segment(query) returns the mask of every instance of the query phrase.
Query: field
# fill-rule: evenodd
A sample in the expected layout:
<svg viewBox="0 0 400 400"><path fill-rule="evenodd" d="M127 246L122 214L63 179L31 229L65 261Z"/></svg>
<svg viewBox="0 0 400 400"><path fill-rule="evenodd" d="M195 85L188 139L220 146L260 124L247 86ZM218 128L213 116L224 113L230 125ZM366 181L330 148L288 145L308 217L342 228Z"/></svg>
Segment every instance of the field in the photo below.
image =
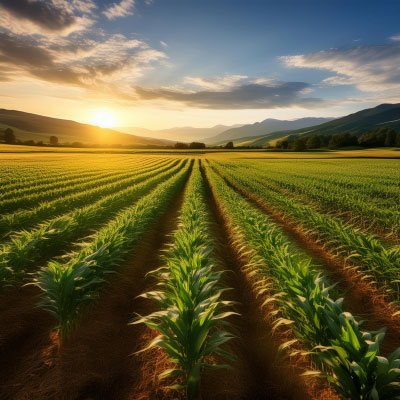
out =
<svg viewBox="0 0 400 400"><path fill-rule="evenodd" d="M340 399L400 399L400 153L392 150L339 151L326 153L210 152L143 151L139 152L50 150L43 153L20 145L20 154L3 145L0 168L0 399Z"/></svg>

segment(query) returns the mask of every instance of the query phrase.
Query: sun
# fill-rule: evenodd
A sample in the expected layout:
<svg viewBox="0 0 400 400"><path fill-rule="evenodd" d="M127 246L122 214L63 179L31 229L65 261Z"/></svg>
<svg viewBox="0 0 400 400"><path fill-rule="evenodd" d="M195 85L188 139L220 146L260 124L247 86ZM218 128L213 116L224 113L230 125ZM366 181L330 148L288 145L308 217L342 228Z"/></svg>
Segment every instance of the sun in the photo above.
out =
<svg viewBox="0 0 400 400"><path fill-rule="evenodd" d="M97 110L93 115L91 119L91 120L93 124L103 128L110 128L114 126L115 126L115 118L113 114L106 110Z"/></svg>

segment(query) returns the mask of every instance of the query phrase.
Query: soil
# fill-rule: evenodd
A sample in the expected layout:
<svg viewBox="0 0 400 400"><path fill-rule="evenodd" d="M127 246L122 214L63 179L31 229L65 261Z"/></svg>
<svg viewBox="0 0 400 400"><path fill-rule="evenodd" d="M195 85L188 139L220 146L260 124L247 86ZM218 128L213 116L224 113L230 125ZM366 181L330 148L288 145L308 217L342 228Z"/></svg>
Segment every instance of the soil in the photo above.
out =
<svg viewBox="0 0 400 400"><path fill-rule="evenodd" d="M269 205L255 194L248 193L240 187L225 179L228 185L239 193L251 203L268 215L299 248L311 257L315 262L333 282L338 282L338 286L344 297L344 309L364 320L363 326L373 331L386 327L387 331L381 346L382 355L387 355L399 347L400 327L400 315L393 316L397 309L393 307L383 292L375 285L363 279L361 274L347 262L318 240L317 236L305 231L301 226L281 213L275 208Z"/></svg>
<svg viewBox="0 0 400 400"><path fill-rule="evenodd" d="M158 384L157 369L162 371L166 362L165 357L160 349L133 355L148 344L153 334L143 325L128 325L136 313L146 315L153 311L153 304L147 300L137 297L146 290L149 284L145 274L159 266L160 252L169 240L169 234L177 227L177 219L183 198L183 189L174 200L171 208L161 219L159 223L144 239L128 261L121 267L122 272L111 279L100 296L86 312L75 334L60 347L57 331L51 331L54 320L45 312L35 306L37 293L36 288L24 288L25 298L21 297L11 309L6 304L12 304L19 294L7 295L1 307L0 318L1 347L0 374L1 378L0 399L58 399L160 399L177 398L171 391L167 391Z"/></svg>
<svg viewBox="0 0 400 400"><path fill-rule="evenodd" d="M299 375L311 366L308 360L302 360L302 364L285 357L285 353L279 351L278 347L288 339L285 335L272 331L272 321L262 304L266 298L256 296L254 289L254 283L245 270L246 261L233 246L234 235L219 206L218 201L214 196L206 178L210 212L213 221L212 230L215 239L216 253L220 264L220 268L226 271L224 275L224 286L231 288L227 295L227 299L237 303L235 310L241 315L232 317L233 333L236 337L228 345L226 349L236 356L237 360L233 365L233 370L226 369L218 371L211 371L202 378L202 399L260 399L337 399L336 395L326 386L315 380L304 378ZM220 359L220 363L227 363Z"/></svg>

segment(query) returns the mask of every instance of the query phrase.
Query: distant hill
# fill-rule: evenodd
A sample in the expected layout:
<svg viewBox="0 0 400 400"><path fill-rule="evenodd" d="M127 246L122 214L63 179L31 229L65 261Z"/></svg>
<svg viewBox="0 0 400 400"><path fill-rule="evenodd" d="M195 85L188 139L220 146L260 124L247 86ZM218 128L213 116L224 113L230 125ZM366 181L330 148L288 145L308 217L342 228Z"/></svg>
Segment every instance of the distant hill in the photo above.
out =
<svg viewBox="0 0 400 400"><path fill-rule="evenodd" d="M21 140L41 140L45 143L49 143L49 137L53 135L57 136L60 143L67 143L78 142L94 144L116 144L127 145L150 146L163 146L174 143L163 140L142 137L119 132L115 130L97 127L92 125L79 123L74 121L48 117L35 114L12 110L0 109L0 130L9 127L14 130L16 137Z"/></svg>
<svg viewBox="0 0 400 400"><path fill-rule="evenodd" d="M315 118L311 117L309 118L303 118L290 121L288 120L281 120L269 118L261 122L257 122L253 124L249 124L236 128L231 128L212 137L209 137L202 140L209 144L219 144L225 142L247 137L254 137L264 135L271 133L304 128L324 123L332 120L334 118Z"/></svg>
<svg viewBox="0 0 400 400"><path fill-rule="evenodd" d="M151 130L143 128L137 127L116 127L117 131L148 137L154 137L167 140L188 142L195 141L199 141L204 142L204 138L212 137L219 134L232 128L236 128L243 125L235 125L229 126L221 125L217 125L209 128L180 127L158 130Z"/></svg>
<svg viewBox="0 0 400 400"><path fill-rule="evenodd" d="M238 138L233 141L235 145L258 146L266 146L269 144L273 144L279 139L285 138L290 135L297 135L306 137L318 134L325 135L348 132L350 132L358 136L366 132L382 127L391 127L400 131L400 104L382 104L373 108L367 109L336 119L318 125L306 127L298 129L272 132L264 135L242 137Z"/></svg>

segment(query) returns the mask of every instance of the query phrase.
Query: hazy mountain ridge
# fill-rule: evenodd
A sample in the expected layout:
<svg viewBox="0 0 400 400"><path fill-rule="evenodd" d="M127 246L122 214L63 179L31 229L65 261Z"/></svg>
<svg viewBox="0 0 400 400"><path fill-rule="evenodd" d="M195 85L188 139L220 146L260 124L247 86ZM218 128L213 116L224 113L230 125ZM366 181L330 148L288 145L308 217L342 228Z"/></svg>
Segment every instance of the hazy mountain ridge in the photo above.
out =
<svg viewBox="0 0 400 400"><path fill-rule="evenodd" d="M391 127L400 131L400 104L382 104L375 107L359 111L340 118L334 119L319 125L310 126L294 130L278 131L269 133L265 135L253 136L245 136L233 140L235 145L246 146L264 146L273 143L290 135L297 135L306 137L319 134L326 135L339 133L350 132L358 136L366 132L383 127ZM229 140L225 140L217 144L224 144Z"/></svg>
<svg viewBox="0 0 400 400"><path fill-rule="evenodd" d="M249 124L236 128L229 129L213 137L202 139L209 144L220 144L220 143L241 138L262 136L271 133L279 131L286 131L308 127L330 121L334 118L321 118L307 117L294 120L281 120L269 118L253 124Z"/></svg>

